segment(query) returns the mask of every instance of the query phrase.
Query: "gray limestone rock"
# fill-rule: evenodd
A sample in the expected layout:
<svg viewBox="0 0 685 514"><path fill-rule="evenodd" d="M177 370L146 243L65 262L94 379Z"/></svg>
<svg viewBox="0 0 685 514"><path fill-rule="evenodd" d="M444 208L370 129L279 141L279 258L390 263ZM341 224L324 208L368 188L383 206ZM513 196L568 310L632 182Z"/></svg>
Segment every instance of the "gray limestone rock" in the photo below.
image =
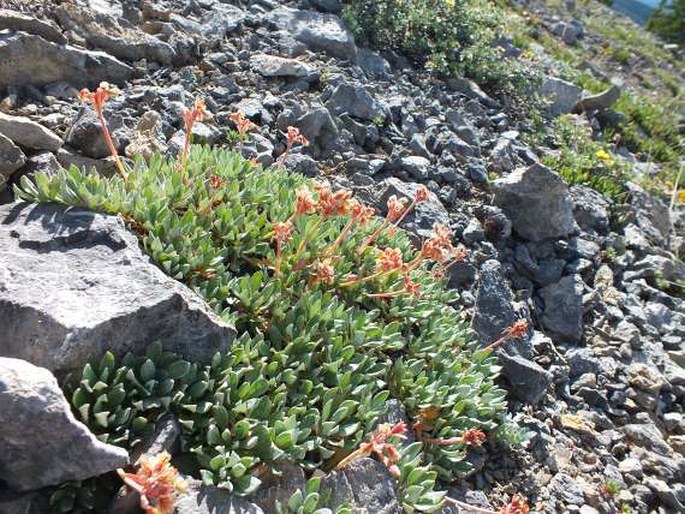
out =
<svg viewBox="0 0 685 514"><path fill-rule="evenodd" d="M357 56L357 50L352 33L347 29L339 17L331 14L324 14L313 11L293 9L284 5L273 10L266 15L267 20L280 29L288 31L295 39L305 44L313 51L321 51L335 57L355 61Z"/></svg>
<svg viewBox="0 0 685 514"><path fill-rule="evenodd" d="M559 175L543 165L536 163L527 168L520 168L506 176L494 181L495 202L512 221L514 231L520 236L531 241L540 241L547 238L565 237L575 230L576 226L573 215L573 203L567 185Z"/></svg>
<svg viewBox="0 0 685 514"><path fill-rule="evenodd" d="M539 293L544 303L544 309L541 320L543 326L561 340L572 342L580 342L583 332L583 315L582 298L584 287L582 280L579 275L568 275L560 279L557 283L551 284L541 289Z"/></svg>
<svg viewBox="0 0 685 514"><path fill-rule="evenodd" d="M76 369L108 350L120 355L127 352L143 353L147 345L159 339L167 350L177 352L192 360L207 360L217 351L226 351L235 333L233 328L216 317L196 294L167 276L150 262L140 249L136 237L126 229L119 218L79 209L50 205L15 204L0 207L0 318L4 321L0 337L0 355L25 359L54 371L64 372Z"/></svg>
<svg viewBox="0 0 685 514"><path fill-rule="evenodd" d="M571 112L581 98L582 93L582 89L574 84L555 77L547 77L542 84L539 92L540 96L547 102L546 111L550 116L555 117L565 113Z"/></svg>
<svg viewBox="0 0 685 514"><path fill-rule="evenodd" d="M365 512L381 514L399 514L403 511L397 502L396 482L382 463L369 458L358 458L342 469L334 471L322 480L321 491L325 494L330 494L329 505L334 509L346 503L352 506L353 512Z"/></svg>
<svg viewBox="0 0 685 514"><path fill-rule="evenodd" d="M62 146L62 139L53 132L40 124L24 116L13 116L0 112L0 135L3 135L22 147L30 149L55 151Z"/></svg>
<svg viewBox="0 0 685 514"><path fill-rule="evenodd" d="M40 86L59 81L65 81L77 87L94 87L102 81L121 83L134 75L134 69L104 52L78 49L68 45L58 45L39 36L20 32L9 33L0 33L0 68L4 71L0 75L0 87L29 85Z"/></svg>
<svg viewBox="0 0 685 514"><path fill-rule="evenodd" d="M265 54L255 54L250 59L250 66L252 70L266 77L306 77L316 70L313 66L300 60L287 58Z"/></svg>
<svg viewBox="0 0 685 514"><path fill-rule="evenodd" d="M124 449L102 443L81 423L74 418L70 406L59 387L56 379L49 371L22 360L0 357L0 433L0 479L14 489L20 491L33 490L71 480L81 480L109 472L128 463L128 453Z"/></svg>
<svg viewBox="0 0 685 514"><path fill-rule="evenodd" d="M326 107L332 112L336 114L346 113L353 117L368 121L372 121L378 119L385 119L386 113L381 104L374 99L362 86L346 83L340 83L336 88L326 102Z"/></svg>
<svg viewBox="0 0 685 514"><path fill-rule="evenodd" d="M9 177L13 173L24 165L26 161L26 157L20 148L13 143L9 138L0 133L0 187Z"/></svg>

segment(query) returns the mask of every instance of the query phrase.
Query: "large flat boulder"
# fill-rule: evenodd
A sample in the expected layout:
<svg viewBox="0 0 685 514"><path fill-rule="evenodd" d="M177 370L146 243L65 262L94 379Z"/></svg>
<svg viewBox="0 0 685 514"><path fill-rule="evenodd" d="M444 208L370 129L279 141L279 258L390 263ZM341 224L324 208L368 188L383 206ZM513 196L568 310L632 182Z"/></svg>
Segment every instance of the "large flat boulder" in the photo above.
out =
<svg viewBox="0 0 685 514"><path fill-rule="evenodd" d="M234 328L220 320L194 292L167 276L141 252L136 236L129 232L118 217L51 204L45 205L16 204L0 206L0 332L0 355L24 359L56 372L64 372L80 368L86 361L98 357L108 349L119 355L126 352L143 353L147 345L160 339L165 349L179 353L191 360L207 360L217 351L226 351L235 335Z"/></svg>
<svg viewBox="0 0 685 514"><path fill-rule="evenodd" d="M55 82L65 81L77 87L85 86L92 87L103 81L122 83L134 74L134 69L105 52L84 50L67 45L60 45L36 35L23 32L0 32L0 67L3 71L0 75L0 87L33 85L40 86Z"/></svg>
<svg viewBox="0 0 685 514"><path fill-rule="evenodd" d="M22 360L0 357L0 434L0 480L14 490L23 491L33 490L71 480L82 480L109 472L128 463L127 450L100 442L83 424L76 420L55 378L49 371Z"/></svg>

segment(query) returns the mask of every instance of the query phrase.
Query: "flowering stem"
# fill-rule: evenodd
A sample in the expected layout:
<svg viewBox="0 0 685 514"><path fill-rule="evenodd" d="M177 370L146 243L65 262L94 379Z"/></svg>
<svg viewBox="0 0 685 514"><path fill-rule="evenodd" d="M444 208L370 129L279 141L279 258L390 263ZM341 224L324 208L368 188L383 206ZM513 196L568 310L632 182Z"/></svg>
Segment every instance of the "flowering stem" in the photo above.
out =
<svg viewBox="0 0 685 514"><path fill-rule="evenodd" d="M358 458L369 453L367 449L363 446L356 450L351 453L343 459L336 465L336 469L340 469L346 466L353 461Z"/></svg>
<svg viewBox="0 0 685 514"><path fill-rule="evenodd" d="M277 277L279 277L281 273L281 259L282 261L281 254L282 254L281 249L281 241L278 239L276 239L276 250L275 254L276 258L274 265L275 275Z"/></svg>
<svg viewBox="0 0 685 514"><path fill-rule="evenodd" d="M186 176L187 164L187 160L189 152L190 141L191 137L191 131L186 131L184 143L184 146L181 157L181 169L182 177L184 180ZM192 131L192 126L191 129Z"/></svg>
<svg viewBox="0 0 685 514"><path fill-rule="evenodd" d="M355 218L351 218L339 235L333 243L328 249L323 252L324 257L331 255L340 244L344 238L351 229L354 224Z"/></svg>
<svg viewBox="0 0 685 514"><path fill-rule="evenodd" d="M103 109L97 109L97 113L102 129L103 134L110 153L114 159L117 167L124 180L128 180L128 175L121 160L115 147L112 139L105 119L103 113Z"/></svg>
<svg viewBox="0 0 685 514"><path fill-rule="evenodd" d="M317 218L317 219L313 226L304 235L293 257L296 261L300 254L304 249L306 245L319 227L321 222L321 218Z"/></svg>
<svg viewBox="0 0 685 514"><path fill-rule="evenodd" d="M389 223L387 219L385 219L379 228L365 240L359 248L358 253L361 254L369 245L373 243L383 230Z"/></svg>
<svg viewBox="0 0 685 514"><path fill-rule="evenodd" d="M366 294L367 297L374 298L392 298L400 296L406 293L407 291L403 289L403 290L396 291L384 293L374 293Z"/></svg>
<svg viewBox="0 0 685 514"><path fill-rule="evenodd" d="M283 167L288 154L292 147L292 143L288 142L285 151L279 157L277 161L276 166L281 167Z"/></svg>
<svg viewBox="0 0 685 514"><path fill-rule="evenodd" d="M395 221L394 226L398 228L399 225L409 213L416 204L416 200L412 200L412 201L399 218Z"/></svg>
<svg viewBox="0 0 685 514"><path fill-rule="evenodd" d="M501 337L486 347L485 346L484 351L489 352L491 352L499 346L505 342L510 339L511 335L510 334L506 334Z"/></svg>
<svg viewBox="0 0 685 514"><path fill-rule="evenodd" d="M366 277L356 278L358 279L349 280L340 284L340 287L348 287L354 285L363 283L384 276L388 275L398 270L393 269L393 270L384 271L380 271Z"/></svg>

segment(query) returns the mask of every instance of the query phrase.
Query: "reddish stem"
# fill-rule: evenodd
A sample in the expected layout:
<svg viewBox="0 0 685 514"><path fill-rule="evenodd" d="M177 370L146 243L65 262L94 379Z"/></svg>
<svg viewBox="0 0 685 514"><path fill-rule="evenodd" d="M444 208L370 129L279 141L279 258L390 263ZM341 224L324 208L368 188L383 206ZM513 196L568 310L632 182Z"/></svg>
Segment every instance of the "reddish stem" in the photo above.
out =
<svg viewBox="0 0 685 514"><path fill-rule="evenodd" d="M128 174L125 169L123 164L119 156L111 136L105 119L103 113L102 109L96 109L97 113L101 126L104 137L110 153L114 159L116 165L124 180L127 180Z"/></svg>

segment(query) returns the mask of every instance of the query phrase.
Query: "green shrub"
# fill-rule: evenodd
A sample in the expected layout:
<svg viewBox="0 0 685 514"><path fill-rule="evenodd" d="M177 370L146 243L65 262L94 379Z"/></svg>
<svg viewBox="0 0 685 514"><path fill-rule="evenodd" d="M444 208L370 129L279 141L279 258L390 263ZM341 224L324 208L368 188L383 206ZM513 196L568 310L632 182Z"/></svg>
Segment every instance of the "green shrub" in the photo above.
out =
<svg viewBox="0 0 685 514"><path fill-rule="evenodd" d="M222 318L235 324L240 334L226 355L217 354L211 363L190 363L153 345L146 356L117 359L108 354L98 363L87 365L80 379L67 385L76 413L101 439L131 449L167 411L174 412L183 424L182 452L193 464L188 471L215 485L243 494L258 486L258 467L283 460L295 461L308 470L330 467L360 444L374 429L390 397L400 400L413 420L423 408L435 408L440 413L428 435L435 438L458 437L468 428L495 429L505 407L505 393L493 384L499 370L489 351L478 349L458 312L450 306L456 297L434 273L440 270L426 260L418 260L404 232L381 230L374 244L361 244L384 224L379 218L355 225L349 216L309 214L293 217L299 187L315 188L306 178L277 169L261 169L232 151L192 147L185 172L174 163L155 155L147 165L140 160L125 175L105 178L70 168L51 178L41 173L23 180L16 193L25 200L62 203L120 215L140 237L141 244L158 266L199 293ZM401 464L400 494L405 507L429 511L439 506L441 496L432 491L436 475L449 481L469 471L463 443L444 445L417 445ZM421 296L405 293L404 277L397 271L377 274L380 248L395 248L412 269L410 282L420 286ZM274 240L276 224L292 220L292 236L278 244ZM316 279L317 264L329 261L335 273L331 282Z"/></svg>
<svg viewBox="0 0 685 514"><path fill-rule="evenodd" d="M503 60L498 49L493 43L501 34L503 23L499 8L492 3L479 0L379 0L371 2L364 0L350 0L346 3L344 18L357 37L377 48L394 50L404 55L416 64L427 67L443 75L468 76L487 89L515 93L524 89L531 77L517 61L508 59Z"/></svg>
<svg viewBox="0 0 685 514"><path fill-rule="evenodd" d="M685 45L685 0L661 0L659 8L653 12L647 24L647 29L669 41L681 45Z"/></svg>

